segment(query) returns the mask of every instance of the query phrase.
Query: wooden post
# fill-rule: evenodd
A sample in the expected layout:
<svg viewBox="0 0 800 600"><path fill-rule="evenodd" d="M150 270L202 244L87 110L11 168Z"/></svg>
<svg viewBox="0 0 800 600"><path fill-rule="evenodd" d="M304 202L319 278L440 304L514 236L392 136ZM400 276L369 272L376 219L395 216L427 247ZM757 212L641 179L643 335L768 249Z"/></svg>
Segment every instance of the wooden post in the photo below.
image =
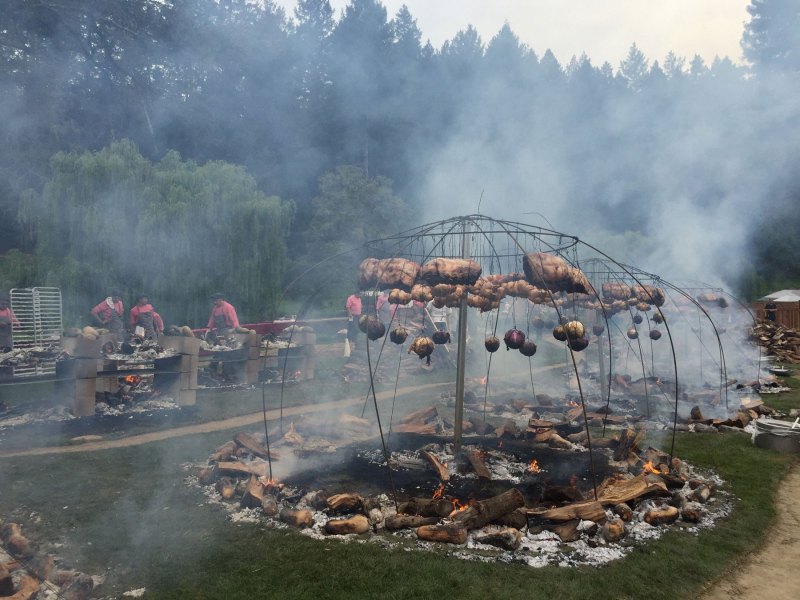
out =
<svg viewBox="0 0 800 600"><path fill-rule="evenodd" d="M180 374L177 385L174 389L176 403L180 406L188 406L196 404L197 376L199 365L199 353L201 342L198 338L183 336L162 336L159 342L163 347L176 350L180 356L179 366Z"/></svg>
<svg viewBox="0 0 800 600"><path fill-rule="evenodd" d="M69 345L71 354L75 357L70 363L63 376L68 377L72 376L74 379L59 385L59 389L68 396L71 402L73 413L76 417L91 416L95 414L95 395L97 383L97 369L102 343L101 339L89 340L83 337L65 338L70 341Z"/></svg>

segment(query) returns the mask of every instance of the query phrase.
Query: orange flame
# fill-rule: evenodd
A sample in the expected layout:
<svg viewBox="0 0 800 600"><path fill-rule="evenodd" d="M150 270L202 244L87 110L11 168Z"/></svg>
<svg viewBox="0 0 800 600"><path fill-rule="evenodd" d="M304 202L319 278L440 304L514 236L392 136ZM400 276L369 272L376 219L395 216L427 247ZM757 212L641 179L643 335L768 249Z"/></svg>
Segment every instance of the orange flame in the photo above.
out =
<svg viewBox="0 0 800 600"><path fill-rule="evenodd" d="M659 474L665 474L669 471L662 471L653 465L652 460L648 460L643 467L643 471L648 473Z"/></svg>
<svg viewBox="0 0 800 600"><path fill-rule="evenodd" d="M443 497L444 493L444 488L445 490L444 484L440 484L436 489L433 494L432 499L438 499Z"/></svg>
<svg viewBox="0 0 800 600"><path fill-rule="evenodd" d="M539 473L541 472L541 468L540 468L537 460L536 459L532 459L529 465L528 470L533 473Z"/></svg>
<svg viewBox="0 0 800 600"><path fill-rule="evenodd" d="M272 489L282 490L285 486L285 484L273 478L260 477L260 480L262 484L267 490Z"/></svg>
<svg viewBox="0 0 800 600"><path fill-rule="evenodd" d="M472 498L467 503L463 503L456 498L452 498L451 502L453 505L453 511L450 513L449 518L456 514L462 512L466 510L476 503Z"/></svg>
<svg viewBox="0 0 800 600"><path fill-rule="evenodd" d="M129 385L135 386L136 385L141 381L141 377L134 375L128 375L123 377L124 382Z"/></svg>

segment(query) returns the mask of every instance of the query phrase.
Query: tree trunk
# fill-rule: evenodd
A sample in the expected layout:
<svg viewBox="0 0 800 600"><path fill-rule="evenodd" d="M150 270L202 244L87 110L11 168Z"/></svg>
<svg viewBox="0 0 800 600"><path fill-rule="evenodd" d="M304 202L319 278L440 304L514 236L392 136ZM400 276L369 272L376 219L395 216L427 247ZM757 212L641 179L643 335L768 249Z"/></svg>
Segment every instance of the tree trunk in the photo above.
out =
<svg viewBox="0 0 800 600"><path fill-rule="evenodd" d="M576 518L595 522L601 524L605 522L606 516L604 511L600 502L591 501L571 504L561 507L542 511L540 510L527 510L528 517L535 517L555 521L568 521Z"/></svg>

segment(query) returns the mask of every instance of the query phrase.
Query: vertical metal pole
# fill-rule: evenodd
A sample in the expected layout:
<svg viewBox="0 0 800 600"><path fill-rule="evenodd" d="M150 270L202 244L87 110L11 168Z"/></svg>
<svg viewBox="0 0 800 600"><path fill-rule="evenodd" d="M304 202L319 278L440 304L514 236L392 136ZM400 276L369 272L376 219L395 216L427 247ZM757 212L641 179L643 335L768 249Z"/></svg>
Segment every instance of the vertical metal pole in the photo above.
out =
<svg viewBox="0 0 800 600"><path fill-rule="evenodd" d="M601 398L608 398L609 377L606 373L606 369L604 355L604 345L605 339L596 335L596 339L598 347L599 371L599 378L601 386ZM595 323L598 324L603 323L601 318L596 312L595 317ZM610 335L610 331L605 331L605 335Z"/></svg>
<svg viewBox="0 0 800 600"><path fill-rule="evenodd" d="M456 457L460 454L462 439L465 369L467 326L467 306L466 297L462 297L460 301L458 315L457 371L456 378L456 390L454 424L454 453ZM463 224L462 243L462 258L468 259L470 257L469 240L470 228L466 219Z"/></svg>

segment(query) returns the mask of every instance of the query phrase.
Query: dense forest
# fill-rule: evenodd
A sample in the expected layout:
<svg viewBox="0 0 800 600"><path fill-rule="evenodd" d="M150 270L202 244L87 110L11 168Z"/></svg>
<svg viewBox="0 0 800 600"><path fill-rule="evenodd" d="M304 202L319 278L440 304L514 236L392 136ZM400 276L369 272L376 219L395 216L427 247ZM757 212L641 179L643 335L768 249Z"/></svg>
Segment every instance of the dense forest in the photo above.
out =
<svg viewBox="0 0 800 600"><path fill-rule="evenodd" d="M312 291L301 284L285 299L285 285L322 257L341 255L345 267L360 258L355 248L363 241L439 218L477 212L552 227L611 248L618 259L676 280L693 279L726 286L750 299L779 287L800 287L800 143L800 0L751 0L742 33L743 67L722 56L708 64L698 56L645 57L633 41L620 65L596 65L585 53L561 64L549 50L539 56L521 42L508 23L486 41L470 26L436 49L426 42L407 7L390 16L379 0L354 0L337 16L327 0L300 0L291 15L269 0L11 0L5 4L0 43L0 289L53 284L64 289L69 314L78 319L113 286L150 294L170 322L200 322L207 313L209 292L224 290L249 320L273 317ZM325 294L336 307L353 282L327 268Z"/></svg>

